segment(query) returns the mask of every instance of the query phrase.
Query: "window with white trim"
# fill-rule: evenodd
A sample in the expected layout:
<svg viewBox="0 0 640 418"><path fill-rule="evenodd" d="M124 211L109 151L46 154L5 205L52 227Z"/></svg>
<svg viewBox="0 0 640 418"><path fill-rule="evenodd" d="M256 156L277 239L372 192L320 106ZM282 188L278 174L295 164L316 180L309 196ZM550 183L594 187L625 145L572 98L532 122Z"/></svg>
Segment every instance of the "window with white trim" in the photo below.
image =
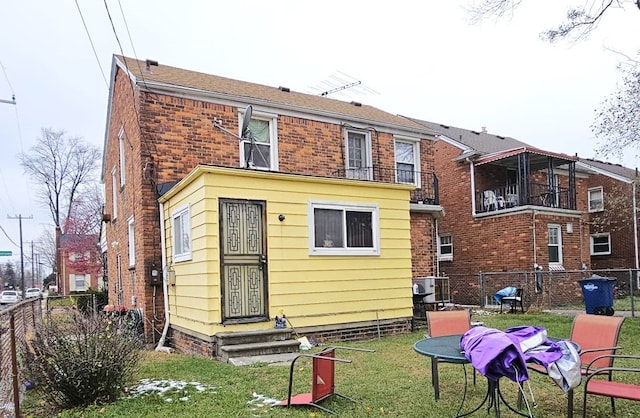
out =
<svg viewBox="0 0 640 418"><path fill-rule="evenodd" d="M438 256L440 261L453 261L453 251L452 234L443 234L438 237Z"/></svg>
<svg viewBox="0 0 640 418"><path fill-rule="evenodd" d="M172 214L173 234L173 261L175 262L191 260L191 239L190 216L190 208L188 205L177 210Z"/></svg>
<svg viewBox="0 0 640 418"><path fill-rule="evenodd" d="M610 233L599 233L590 235L590 245L591 255L611 255L611 244Z"/></svg>
<svg viewBox="0 0 640 418"><path fill-rule="evenodd" d="M589 212L598 212L604 210L604 199L603 186L588 189L588 207Z"/></svg>
<svg viewBox="0 0 640 418"><path fill-rule="evenodd" d="M81 274L77 274L74 276L74 280L75 290L78 291L85 291L86 289L86 280L85 275Z"/></svg>
<svg viewBox="0 0 640 418"><path fill-rule="evenodd" d="M346 165L346 177L350 179L367 180L373 180L373 172L370 134L366 132L347 130L346 133L345 159Z"/></svg>
<svg viewBox="0 0 640 418"><path fill-rule="evenodd" d="M119 145L119 152L120 174L120 187L123 187L125 184L125 144L124 127L122 127L118 135Z"/></svg>
<svg viewBox="0 0 640 418"><path fill-rule="evenodd" d="M419 141L414 141L404 140L396 138L394 146L395 150L396 180L397 183L414 184L419 187L420 183L419 169L420 165L419 154Z"/></svg>
<svg viewBox="0 0 640 418"><path fill-rule="evenodd" d="M377 205L316 202L309 202L309 242L311 255L380 255L379 238L379 210Z"/></svg>
<svg viewBox="0 0 640 418"><path fill-rule="evenodd" d="M561 225L553 225L549 224L548 227L548 247L549 263L551 264L562 265L562 250Z"/></svg>
<svg viewBox="0 0 640 418"><path fill-rule="evenodd" d="M112 170L111 174L112 186L112 218L114 221L117 217L118 207L118 192L116 174L116 169L115 166Z"/></svg>
<svg viewBox="0 0 640 418"><path fill-rule="evenodd" d="M134 220L133 216L128 219L128 247L129 265L130 267L135 266L135 239Z"/></svg>
<svg viewBox="0 0 640 418"><path fill-rule="evenodd" d="M253 142L250 137L240 141L240 163L241 167L246 167L270 170L278 170L277 139L277 116L256 112L254 111L248 126ZM240 115L240 127L242 123L243 112Z"/></svg>

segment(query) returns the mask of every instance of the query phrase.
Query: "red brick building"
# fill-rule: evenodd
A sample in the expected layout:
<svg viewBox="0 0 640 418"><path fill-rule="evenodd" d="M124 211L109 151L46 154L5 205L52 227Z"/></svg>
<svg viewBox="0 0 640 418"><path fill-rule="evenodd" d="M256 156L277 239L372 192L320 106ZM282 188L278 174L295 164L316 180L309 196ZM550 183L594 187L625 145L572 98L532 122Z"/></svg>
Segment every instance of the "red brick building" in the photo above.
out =
<svg viewBox="0 0 640 418"><path fill-rule="evenodd" d="M68 295L72 292L84 292L90 289L98 290L104 288L104 283L102 279L102 266L98 244L99 235L67 234L62 234L60 242L61 246L61 269L59 277L58 289L58 293L62 295Z"/></svg>
<svg viewBox="0 0 640 418"><path fill-rule="evenodd" d="M638 171L620 165L589 159L581 159L578 164L593 173L588 179L587 188L587 205L589 217L589 240L591 259L591 268L595 270L606 269L638 269L638 213L637 209L640 195L637 189Z"/></svg>
<svg viewBox="0 0 640 418"><path fill-rule="evenodd" d="M150 61L140 61L114 55L112 68L102 172L106 198L103 249L106 253L110 303L142 310L148 342L155 341L158 334L150 331L161 328L165 320L162 291L163 261L158 200L161 194L200 164L237 168L246 168L304 175L392 183L404 183L416 186L411 194L412 270L415 277L434 275L437 267L435 221L443 209L438 205L437 182L434 172L433 134L430 130L413 121L358 103L294 92L285 87L270 87L176 68ZM243 120L248 121L255 138L255 143L239 137ZM251 118L245 117L249 104L252 108Z"/></svg>
<svg viewBox="0 0 640 418"><path fill-rule="evenodd" d="M534 271L534 266L540 266L546 274L581 269L584 263L589 265L589 230L587 206L588 173L575 168L577 158L534 148L516 139L412 119L439 133L439 140L435 146L435 168L439 178L440 202L445 211L445 216L437 221L439 274L466 279L453 281L451 291L457 302L478 303L477 295L465 288L477 286L478 273Z"/></svg>

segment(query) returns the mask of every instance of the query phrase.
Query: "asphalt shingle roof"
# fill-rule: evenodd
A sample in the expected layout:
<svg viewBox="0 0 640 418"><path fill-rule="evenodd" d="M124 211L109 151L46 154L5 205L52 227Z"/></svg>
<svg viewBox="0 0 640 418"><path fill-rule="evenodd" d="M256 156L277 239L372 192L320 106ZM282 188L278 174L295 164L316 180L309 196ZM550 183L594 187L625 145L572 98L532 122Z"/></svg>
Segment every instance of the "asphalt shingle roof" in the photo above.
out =
<svg viewBox="0 0 640 418"><path fill-rule="evenodd" d="M327 114L350 119L356 121L368 121L372 123L405 128L415 132L432 133L423 126L413 121L381 110L372 106L347 102L321 96L285 90L278 87L272 87L174 67L162 64L149 66L147 71L147 62L126 57L115 55L114 57L120 65L134 75L139 86L144 87L145 82L156 82L171 86L186 88L198 91L215 93L232 98L246 98L248 102L262 101L274 107L283 106L296 109L312 114L316 113Z"/></svg>

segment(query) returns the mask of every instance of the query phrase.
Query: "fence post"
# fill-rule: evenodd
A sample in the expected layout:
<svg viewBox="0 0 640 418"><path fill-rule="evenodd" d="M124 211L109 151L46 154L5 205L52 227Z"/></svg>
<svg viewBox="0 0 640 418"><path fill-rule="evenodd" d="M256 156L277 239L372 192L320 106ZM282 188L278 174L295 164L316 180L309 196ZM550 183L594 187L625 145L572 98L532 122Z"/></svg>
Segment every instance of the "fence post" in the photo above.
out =
<svg viewBox="0 0 640 418"><path fill-rule="evenodd" d="M631 268L629 271L629 292L631 307L631 317L635 317L634 296L634 272ZM637 270L636 273L637 275Z"/></svg>
<svg viewBox="0 0 640 418"><path fill-rule="evenodd" d="M20 417L20 392L18 371L17 362L16 336L15 327L15 320L13 310L10 314L10 330L11 342L10 346L11 352L12 374L13 389L14 407L14 413L16 417Z"/></svg>
<svg viewBox="0 0 640 418"><path fill-rule="evenodd" d="M485 297L484 280L484 276L482 272L480 272L478 278L479 276L480 296L480 302L479 304L481 308L485 308Z"/></svg>

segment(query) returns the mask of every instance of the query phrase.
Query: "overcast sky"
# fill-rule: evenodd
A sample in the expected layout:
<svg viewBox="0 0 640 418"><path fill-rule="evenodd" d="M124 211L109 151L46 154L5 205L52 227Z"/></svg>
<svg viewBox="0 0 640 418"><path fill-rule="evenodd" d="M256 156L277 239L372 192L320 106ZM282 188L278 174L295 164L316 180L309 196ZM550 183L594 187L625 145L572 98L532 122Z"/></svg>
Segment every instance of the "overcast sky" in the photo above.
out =
<svg viewBox="0 0 640 418"><path fill-rule="evenodd" d="M472 0L374 1L284 1L106 0L115 29L114 33L104 0L24 0L3 2L0 18L0 100L16 95L17 105L0 104L0 228L0 250L13 251L14 258L0 257L2 265L9 259L19 263L19 223L15 216L34 217L22 220L24 249L30 254L30 241L38 240L44 228L54 229L48 209L36 200L37 185L29 184L15 156L30 149L43 128L62 130L103 148L111 59L113 53L152 59L164 64L313 94L344 82L361 81L361 85L331 97L359 101L386 111L473 130L486 127L490 133L510 136L547 150L593 158L597 143L590 129L595 110L621 79L616 67L621 58L608 48L633 56L640 45L640 11L611 11L588 41L551 45L539 39L539 33L562 22L568 0L527 0L511 19L470 26L464 7ZM635 168L636 157L629 154L622 163Z"/></svg>

